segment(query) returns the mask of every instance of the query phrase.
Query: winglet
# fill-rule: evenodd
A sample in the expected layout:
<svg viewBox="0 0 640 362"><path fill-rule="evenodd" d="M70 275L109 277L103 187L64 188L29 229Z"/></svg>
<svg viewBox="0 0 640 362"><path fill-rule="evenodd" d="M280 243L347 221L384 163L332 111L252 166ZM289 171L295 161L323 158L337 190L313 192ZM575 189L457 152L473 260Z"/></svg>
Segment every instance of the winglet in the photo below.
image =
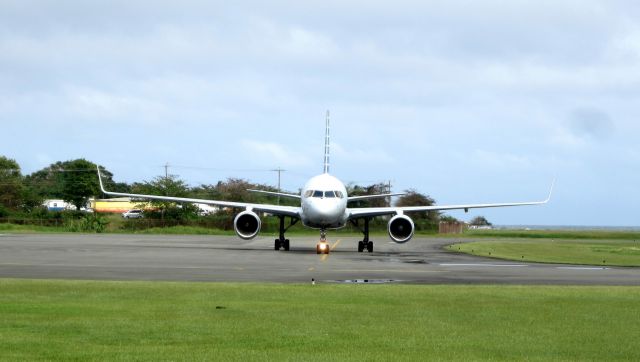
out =
<svg viewBox="0 0 640 362"><path fill-rule="evenodd" d="M556 180L556 178L554 178L551 185L547 199L543 202L546 203L548 203L550 200L552 195Z"/></svg>
<svg viewBox="0 0 640 362"><path fill-rule="evenodd" d="M102 181L101 174L99 167L100 166L96 166L97 170L98 177L99 181L100 188L103 193L108 194L108 193L105 189Z"/></svg>
<svg viewBox="0 0 640 362"><path fill-rule="evenodd" d="M330 114L329 110L327 110L326 115L326 128L325 139L324 162L324 168L323 173L327 174L329 173L330 165Z"/></svg>

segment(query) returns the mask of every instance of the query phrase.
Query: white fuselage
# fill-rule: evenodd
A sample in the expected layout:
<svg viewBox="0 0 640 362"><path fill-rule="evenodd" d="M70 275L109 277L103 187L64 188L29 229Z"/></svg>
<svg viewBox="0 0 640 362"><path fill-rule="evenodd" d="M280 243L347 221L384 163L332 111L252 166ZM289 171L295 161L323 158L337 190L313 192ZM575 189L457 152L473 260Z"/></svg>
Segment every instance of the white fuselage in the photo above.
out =
<svg viewBox="0 0 640 362"><path fill-rule="evenodd" d="M347 203L348 197L346 188L341 181L327 173L313 177L309 180L302 189L301 208L301 219L304 225L308 227L322 229L335 229L344 227L348 219L347 208Z"/></svg>

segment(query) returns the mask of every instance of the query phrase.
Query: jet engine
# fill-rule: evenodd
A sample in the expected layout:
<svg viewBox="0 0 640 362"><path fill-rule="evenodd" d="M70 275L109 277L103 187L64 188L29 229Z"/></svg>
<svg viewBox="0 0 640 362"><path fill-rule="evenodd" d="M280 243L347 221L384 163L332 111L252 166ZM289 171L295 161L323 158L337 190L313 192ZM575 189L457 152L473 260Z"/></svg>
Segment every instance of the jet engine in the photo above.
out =
<svg viewBox="0 0 640 362"><path fill-rule="evenodd" d="M234 220L234 228L237 235L244 240L248 240L253 238L257 235L260 230L261 226L261 221L258 215L252 211L243 211L236 216Z"/></svg>
<svg viewBox="0 0 640 362"><path fill-rule="evenodd" d="M414 233L415 227L413 222L411 218L405 215L396 215L389 220L388 227L388 233L390 237L394 242L399 243L404 243L409 241L412 237Z"/></svg>

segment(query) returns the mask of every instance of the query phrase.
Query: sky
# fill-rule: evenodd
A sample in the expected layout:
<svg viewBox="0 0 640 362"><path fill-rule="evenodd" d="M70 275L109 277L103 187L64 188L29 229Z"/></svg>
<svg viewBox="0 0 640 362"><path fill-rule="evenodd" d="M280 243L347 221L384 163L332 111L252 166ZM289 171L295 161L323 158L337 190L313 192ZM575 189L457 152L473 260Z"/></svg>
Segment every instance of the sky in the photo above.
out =
<svg viewBox="0 0 640 362"><path fill-rule="evenodd" d="M282 168L282 189L297 191L308 178L322 172L325 112L331 111L331 172L345 183L370 184L390 181L394 192L412 189L431 196L440 204L532 201L546 198L553 179L557 179L551 203L541 206L448 213L465 221L480 214L497 225L531 225L640 226L637 207L640 203L640 3L633 1L560 0L556 1L233 1L57 1L1 0L0 9L0 154L16 160L26 175L55 162L81 158L104 165L119 182L145 182L169 171L194 186L237 177L275 186L278 178L273 169Z"/></svg>

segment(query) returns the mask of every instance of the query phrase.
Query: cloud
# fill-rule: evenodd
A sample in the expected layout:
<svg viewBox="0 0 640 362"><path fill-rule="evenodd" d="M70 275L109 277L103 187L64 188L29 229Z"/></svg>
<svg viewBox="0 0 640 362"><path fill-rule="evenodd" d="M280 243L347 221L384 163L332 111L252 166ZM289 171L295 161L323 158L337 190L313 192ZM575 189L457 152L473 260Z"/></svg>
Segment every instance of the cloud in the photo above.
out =
<svg viewBox="0 0 640 362"><path fill-rule="evenodd" d="M273 142L266 142L246 139L242 139L240 143L243 150L243 153L250 157L255 164L265 165L265 167L274 167L278 166L287 167L298 167L309 166L311 163L308 157L297 152L289 150L283 145Z"/></svg>
<svg viewBox="0 0 640 362"><path fill-rule="evenodd" d="M612 138L615 134L616 125L608 113L596 108L576 108L569 112L565 119L559 121L555 124L550 125L552 134L551 139L554 144L571 149L583 149L596 146L605 142Z"/></svg>
<svg viewBox="0 0 640 362"><path fill-rule="evenodd" d="M82 1L7 0L0 2L0 122L7 137L0 146L0 154L9 153L22 162L42 154L41 162L53 162L77 156L100 155L102 163L155 164L174 162L208 164L232 169L238 161L259 168L283 167L302 174L319 172L322 160L323 111L330 109L334 118L333 159L336 173L347 179L395 177L413 187L416 179L444 183L467 179L470 171L514 173L532 167L545 168L543 160L556 159L558 165L580 165L573 174L580 182L575 191L586 195L597 176L636 171L640 112L636 102L640 83L640 7L628 2L598 0L445 2L407 0L392 4L381 1L270 2L132 1L117 0L104 4ZM142 135L122 142L138 146L141 151L125 157L120 149L104 152L96 138L124 139L123 135ZM625 208L599 204L627 215L634 214ZM557 221L573 211L558 207ZM120 178L135 180L137 167L130 167L131 173Z"/></svg>
<svg viewBox="0 0 640 362"><path fill-rule="evenodd" d="M80 87L67 87L67 102L64 103L71 113L82 119L96 121L104 121L104 120L130 123L132 118L138 122L142 121L146 123L151 122L156 124L161 115L166 111L166 107L160 104L154 102L146 98L141 98L102 91L97 89Z"/></svg>
<svg viewBox="0 0 640 362"><path fill-rule="evenodd" d="M533 163L529 157L508 152L498 152L482 149L476 149L471 155L471 160L479 166L482 167L486 167L492 169L498 169L529 168L533 166Z"/></svg>
<svg viewBox="0 0 640 362"><path fill-rule="evenodd" d="M613 132L614 128L614 124L608 114L598 109L577 109L572 112L570 122L570 128L576 135L596 140L603 140L609 138Z"/></svg>
<svg viewBox="0 0 640 362"><path fill-rule="evenodd" d="M381 148L369 149L365 150L351 145L347 148L345 148L340 144L332 141L331 147L332 155L334 155L341 160L341 163L350 163L373 164L377 165L384 164L388 164L393 162L394 158Z"/></svg>
<svg viewBox="0 0 640 362"><path fill-rule="evenodd" d="M276 52L289 58L292 56L318 61L328 61L330 57L335 56L338 50L336 45L330 37L324 34L297 26L284 30L273 39L272 47L281 50Z"/></svg>
<svg viewBox="0 0 640 362"><path fill-rule="evenodd" d="M563 147L571 149L581 148L587 145L586 140L573 132L572 133L570 129L563 125L557 125L553 130L550 138L553 144Z"/></svg>

